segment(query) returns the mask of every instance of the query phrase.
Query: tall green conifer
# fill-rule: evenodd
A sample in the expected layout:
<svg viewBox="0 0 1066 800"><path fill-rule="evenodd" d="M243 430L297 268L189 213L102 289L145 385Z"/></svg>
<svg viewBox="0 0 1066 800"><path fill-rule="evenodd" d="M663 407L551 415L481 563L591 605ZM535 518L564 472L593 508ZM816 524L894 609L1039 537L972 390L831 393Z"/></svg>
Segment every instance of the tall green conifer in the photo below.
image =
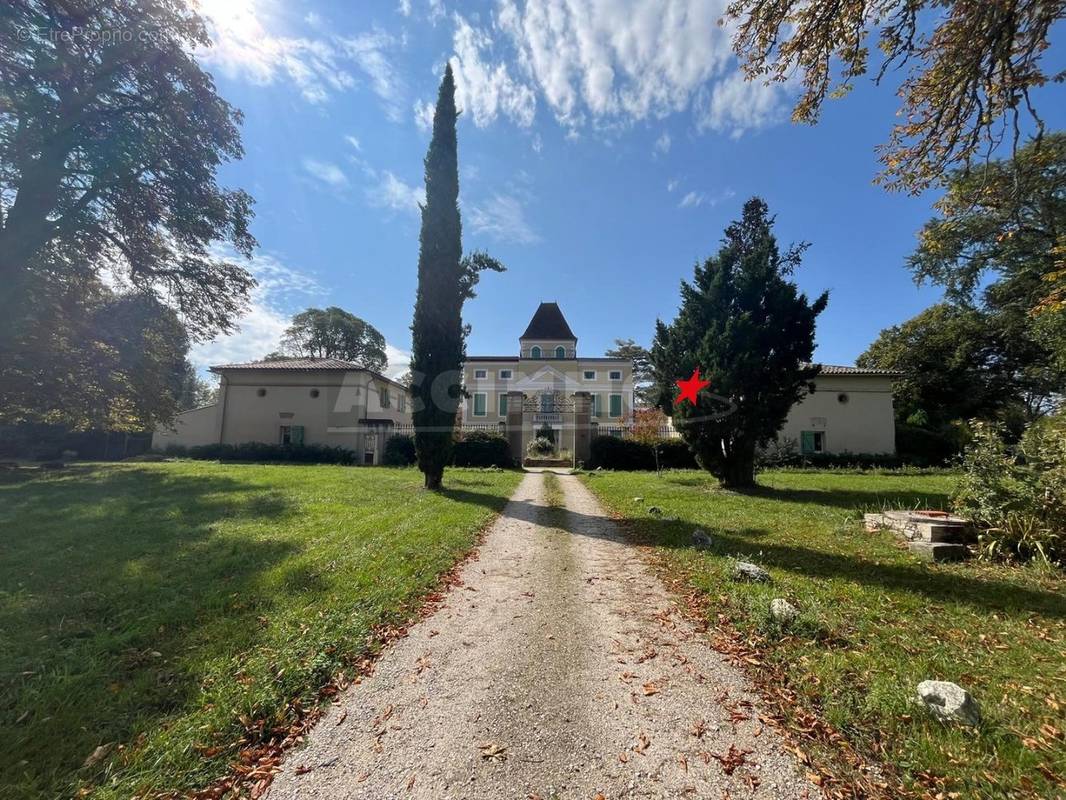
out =
<svg viewBox="0 0 1066 800"><path fill-rule="evenodd" d="M418 467L424 473L426 489L440 489L445 466L451 460L453 431L460 390L460 370L464 355L464 335L461 313L468 280L462 257L457 148L455 86L452 70L448 64L441 84L434 117L431 142L424 162L426 201L422 211L417 292L412 329L412 371L415 377L413 414Z"/></svg>

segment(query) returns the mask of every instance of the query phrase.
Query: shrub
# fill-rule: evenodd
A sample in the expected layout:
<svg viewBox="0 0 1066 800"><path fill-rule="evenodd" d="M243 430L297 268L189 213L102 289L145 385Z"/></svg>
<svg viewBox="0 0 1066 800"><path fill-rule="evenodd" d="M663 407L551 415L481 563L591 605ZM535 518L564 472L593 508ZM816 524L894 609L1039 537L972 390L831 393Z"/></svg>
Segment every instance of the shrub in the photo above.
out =
<svg viewBox="0 0 1066 800"><path fill-rule="evenodd" d="M346 448L312 444L300 445L280 445L252 442L234 445L226 444L208 444L188 448L187 453L188 458L227 461L272 462L295 463L319 463L349 465L359 464L359 460L355 451Z"/></svg>
<svg viewBox="0 0 1066 800"><path fill-rule="evenodd" d="M383 464L390 466L410 466L416 462L416 451L413 436L402 434L393 434L387 439L383 452Z"/></svg>
<svg viewBox="0 0 1066 800"><path fill-rule="evenodd" d="M476 431L464 435L462 439L455 442L453 450L454 455L453 462L454 466L485 467L494 467L508 468L514 466L513 460L508 441L504 436L490 432Z"/></svg>
<svg viewBox="0 0 1066 800"><path fill-rule="evenodd" d="M911 424L896 423L896 448L899 458L905 463L917 466L941 466L947 464L959 455L963 448L964 443L959 431L948 428L944 430L934 430Z"/></svg>
<svg viewBox="0 0 1066 800"><path fill-rule="evenodd" d="M541 458L551 456L554 452L554 444L552 439L541 436L537 436L529 442L526 449L527 455L536 458Z"/></svg>
<svg viewBox="0 0 1066 800"><path fill-rule="evenodd" d="M1012 453L1004 442L1004 432L1000 426L983 422L972 422L973 439L962 457L963 475L953 496L953 505L957 513L970 519L979 530L980 555L985 558L1015 557L1025 560L1037 557L1049 563L1058 561L1066 551L1066 413L1033 424L1023 436L1019 453Z"/></svg>
<svg viewBox="0 0 1066 800"><path fill-rule="evenodd" d="M555 433L551 425L545 422L535 433L535 439L545 439L554 445L555 443Z"/></svg>

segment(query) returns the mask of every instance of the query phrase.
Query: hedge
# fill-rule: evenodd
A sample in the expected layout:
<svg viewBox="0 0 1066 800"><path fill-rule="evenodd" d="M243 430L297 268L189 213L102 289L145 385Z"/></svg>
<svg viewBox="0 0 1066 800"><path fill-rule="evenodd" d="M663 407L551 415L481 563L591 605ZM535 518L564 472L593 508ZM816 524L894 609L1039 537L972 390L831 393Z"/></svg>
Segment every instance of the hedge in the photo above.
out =
<svg viewBox="0 0 1066 800"><path fill-rule="evenodd" d="M514 466L514 461L507 439L499 434L479 431L475 431L464 435L462 439L455 442L453 452L453 465L463 467L492 467L509 468Z"/></svg>
<svg viewBox="0 0 1066 800"><path fill-rule="evenodd" d="M305 463L315 463L349 465L359 464L360 460L356 452L346 448L312 444L298 445L286 445L249 442L235 445L227 444L210 444L184 448L172 445L167 447L165 453L175 455L182 455L195 459L227 461Z"/></svg>
<svg viewBox="0 0 1066 800"><path fill-rule="evenodd" d="M413 436L406 434L393 434L386 441L383 453L383 464L390 466L409 466L416 463L416 451Z"/></svg>
<svg viewBox="0 0 1066 800"><path fill-rule="evenodd" d="M655 455L651 445L628 439L605 435L592 438L589 468L598 468L620 470L655 470ZM658 442L660 466L665 469L694 469L698 466L692 453L681 439L664 439Z"/></svg>

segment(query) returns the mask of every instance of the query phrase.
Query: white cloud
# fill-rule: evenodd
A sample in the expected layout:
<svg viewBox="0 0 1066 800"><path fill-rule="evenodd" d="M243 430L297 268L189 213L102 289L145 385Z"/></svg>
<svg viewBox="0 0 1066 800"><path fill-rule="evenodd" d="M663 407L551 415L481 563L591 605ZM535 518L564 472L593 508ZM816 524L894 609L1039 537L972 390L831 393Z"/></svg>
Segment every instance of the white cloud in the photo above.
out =
<svg viewBox="0 0 1066 800"><path fill-rule="evenodd" d="M361 151L362 149L360 140L356 137L352 135L345 136L345 141L352 147L357 151Z"/></svg>
<svg viewBox="0 0 1066 800"><path fill-rule="evenodd" d="M656 140L653 146L653 151L657 154L665 155L670 151L672 143L669 133L664 131Z"/></svg>
<svg viewBox="0 0 1066 800"><path fill-rule="evenodd" d="M363 73L369 80L372 89L384 103L387 114L392 121L399 121L402 117L402 98L405 93L405 85L386 56L385 51L395 46L397 42L392 36L381 31L376 31L336 40L342 52L353 59Z"/></svg>
<svg viewBox="0 0 1066 800"><path fill-rule="evenodd" d="M496 194L485 202L471 207L469 215L470 224L474 232L488 235L500 241L527 244L538 242L540 238L526 218L523 204L519 198L511 195Z"/></svg>
<svg viewBox="0 0 1066 800"><path fill-rule="evenodd" d="M435 112L435 105L429 101L418 101L416 100L414 104L414 113L416 124L419 129L428 132L432 130L433 120Z"/></svg>
<svg viewBox="0 0 1066 800"><path fill-rule="evenodd" d="M701 206L706 199L705 192L690 191L684 195L678 205L679 208L696 207Z"/></svg>
<svg viewBox="0 0 1066 800"><path fill-rule="evenodd" d="M491 53L493 41L488 32L471 26L461 15L455 14L456 27L453 39L455 54L451 59L456 83L456 101L458 106L471 116L478 127L485 127L502 114L521 127L528 127L533 123L536 109L536 96L533 88L513 78L504 62L492 64L486 60Z"/></svg>
<svg viewBox="0 0 1066 800"><path fill-rule="evenodd" d="M734 139L748 131L760 129L784 120L789 114L789 84L769 84L759 81L747 81L741 73L734 73L715 85L712 90L702 92L696 103L697 126L701 131L710 130L729 133Z"/></svg>
<svg viewBox="0 0 1066 800"><path fill-rule="evenodd" d="M287 80L310 102L319 103L328 100L331 94L350 90L359 84L356 74L361 74L371 88L382 100L390 117L395 119L403 105L404 86L385 53L399 45L393 37L378 30L349 37L321 33L323 22L317 15L308 15L303 22L315 31L310 37L278 31L277 0L204 0L201 12L207 20L213 46L198 50L197 56L229 77L246 80L258 85L270 85Z"/></svg>
<svg viewBox="0 0 1066 800"><path fill-rule="evenodd" d="M538 154L542 152L543 148L543 140L540 133L535 133L532 139L531 146L534 152Z"/></svg>
<svg viewBox="0 0 1066 800"><path fill-rule="evenodd" d="M679 184L679 180L675 178L671 179L667 182L666 188L668 192L673 192L678 188Z"/></svg>
<svg viewBox="0 0 1066 800"><path fill-rule="evenodd" d="M412 186L406 183L388 170L380 172L379 182L374 186L367 189L367 199L373 205L397 211L407 211L418 212L420 204L425 204L425 193L424 188Z"/></svg>
<svg viewBox="0 0 1066 800"><path fill-rule="evenodd" d="M345 188L348 184L347 176L338 166L332 163L306 157L302 162L304 169L314 178L335 189Z"/></svg>
<svg viewBox="0 0 1066 800"><path fill-rule="evenodd" d="M410 16L412 12L411 0L400 0L398 7L398 10L400 14L406 17Z"/></svg>
<svg viewBox="0 0 1066 800"><path fill-rule="evenodd" d="M536 81L556 116L565 124L579 124L586 113L601 121L613 118L639 119L662 116L685 109L702 84L725 71L731 61L730 34L717 23L725 10L726 0L677 0L668 4L640 0L528 0L521 11L514 0L501 0L497 18L498 26L510 35L526 74Z"/></svg>
<svg viewBox="0 0 1066 800"><path fill-rule="evenodd" d="M516 68L509 76L515 84L535 87L560 123L572 130L591 124L598 130L614 130L638 120L661 118L692 109L697 102L702 102L696 119L702 130L726 130L734 134L776 122L780 117L770 109L775 104L756 90L747 94L736 91L743 79L731 49L732 25L720 25L729 0L571 0L499 0L493 30L504 34L514 47ZM457 16L456 51L466 24ZM662 140L660 153L668 150L668 137ZM477 49L485 50L489 43L481 40ZM788 94L788 90L776 87L777 94Z"/></svg>
<svg viewBox="0 0 1066 800"><path fill-rule="evenodd" d="M736 192L732 188L727 188L712 194L702 191L690 191L684 195L678 205L679 208L698 207L705 204L713 207L735 196ZM673 189L668 183L668 191L673 191ZM676 181L671 183L676 185Z"/></svg>
<svg viewBox="0 0 1066 800"><path fill-rule="evenodd" d="M386 342L385 352L388 362L388 366L385 372L386 376L395 379L399 378L410 368L411 354L407 351Z"/></svg>

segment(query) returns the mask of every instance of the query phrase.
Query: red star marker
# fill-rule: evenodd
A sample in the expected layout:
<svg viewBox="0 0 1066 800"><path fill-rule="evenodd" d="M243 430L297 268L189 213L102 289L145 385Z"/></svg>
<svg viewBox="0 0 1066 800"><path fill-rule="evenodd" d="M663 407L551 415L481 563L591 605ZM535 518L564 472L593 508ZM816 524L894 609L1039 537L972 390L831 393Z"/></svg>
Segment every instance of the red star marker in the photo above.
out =
<svg viewBox="0 0 1066 800"><path fill-rule="evenodd" d="M675 381L681 391L679 395L675 400L675 405L679 405L683 400L688 399L694 406L698 401L697 394L703 389L709 386L711 382L700 378L698 366L689 379Z"/></svg>

